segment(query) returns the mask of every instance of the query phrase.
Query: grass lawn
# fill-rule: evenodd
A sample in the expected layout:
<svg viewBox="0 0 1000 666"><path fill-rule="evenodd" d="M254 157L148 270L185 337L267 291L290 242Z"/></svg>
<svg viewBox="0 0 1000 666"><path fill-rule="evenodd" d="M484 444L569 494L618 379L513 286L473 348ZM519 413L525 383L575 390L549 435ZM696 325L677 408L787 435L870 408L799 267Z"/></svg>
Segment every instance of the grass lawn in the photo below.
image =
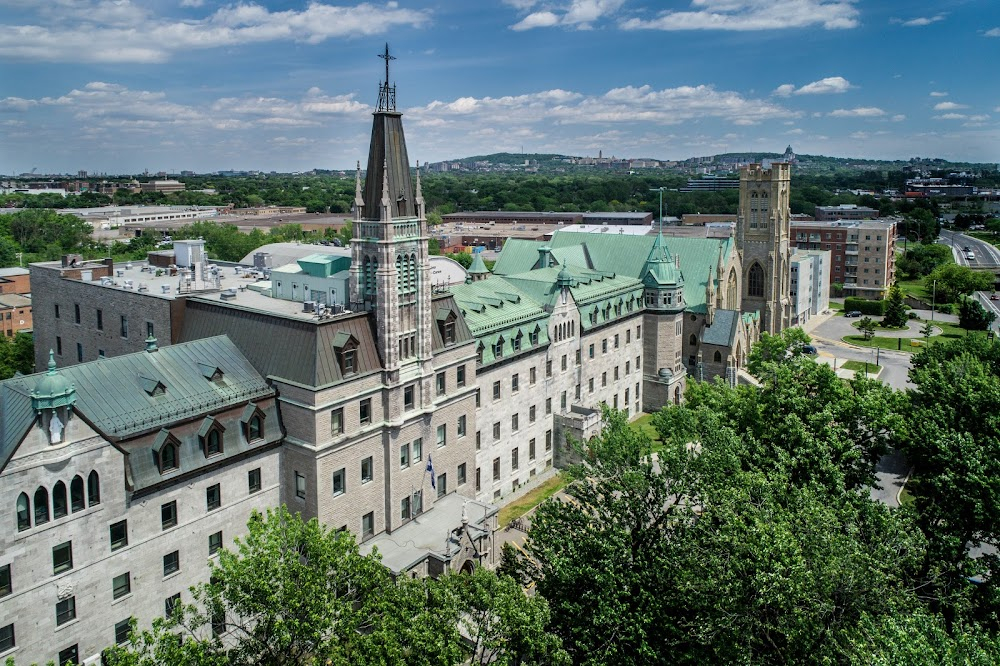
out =
<svg viewBox="0 0 1000 666"><path fill-rule="evenodd" d="M647 435L652 441L652 448L655 453L662 448L662 442L657 431L653 426L651 422L654 414L645 414L630 423L631 427Z"/></svg>
<svg viewBox="0 0 1000 666"><path fill-rule="evenodd" d="M879 367L874 363L867 363L860 361L848 360L841 364L840 368L857 372L865 372L866 368L870 372Z"/></svg>
<svg viewBox="0 0 1000 666"><path fill-rule="evenodd" d="M899 496L899 501L900 505L904 505L914 503L915 499L911 492L904 486L900 491Z"/></svg>
<svg viewBox="0 0 1000 666"><path fill-rule="evenodd" d="M931 294L927 293L925 289L923 279L916 279L918 280L896 281L904 295L927 301L931 301Z"/></svg>
<svg viewBox="0 0 1000 666"><path fill-rule="evenodd" d="M499 512L499 526L503 527L507 525L513 520L521 517L541 503L557 493L567 485L567 477L561 473L557 474L523 496L501 508Z"/></svg>
<svg viewBox="0 0 1000 666"><path fill-rule="evenodd" d="M844 336L843 341L860 347L873 348L877 347L890 350L900 350L910 352L918 351L925 344L925 340L922 336L910 337L883 337L877 336L869 340L865 340L863 335ZM933 343L967 336L967 332L955 323L936 321L932 324L941 330L941 333L930 337L926 342ZM919 320L923 323L928 320ZM899 340L903 340L900 346Z"/></svg>
<svg viewBox="0 0 1000 666"><path fill-rule="evenodd" d="M844 310L844 305L842 302L830 301L828 306L831 311L839 312Z"/></svg>

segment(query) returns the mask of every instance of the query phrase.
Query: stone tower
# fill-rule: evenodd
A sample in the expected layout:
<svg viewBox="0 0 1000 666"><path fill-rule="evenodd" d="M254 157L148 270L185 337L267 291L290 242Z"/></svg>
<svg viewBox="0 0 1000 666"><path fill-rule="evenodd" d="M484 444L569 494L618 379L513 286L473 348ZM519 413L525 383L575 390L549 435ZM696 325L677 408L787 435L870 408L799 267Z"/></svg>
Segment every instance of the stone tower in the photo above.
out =
<svg viewBox="0 0 1000 666"><path fill-rule="evenodd" d="M790 211L789 207L790 165L783 163L774 163L769 170L753 164L741 169L736 239L743 269L742 312L761 312L761 331L776 335L790 324Z"/></svg>
<svg viewBox="0 0 1000 666"><path fill-rule="evenodd" d="M645 308L643 319L644 334L642 338L644 359L643 372L644 379L643 406L644 411L656 411L666 404L679 403L684 392L686 375L682 361L684 302L684 279L676 256L671 255L661 232L657 237L646 260L646 265L642 278Z"/></svg>
<svg viewBox="0 0 1000 666"><path fill-rule="evenodd" d="M350 298L353 310L374 311L378 351L389 382L393 381L402 366L417 363L429 365L431 357L431 273L429 260L427 227L418 167L415 190L412 183L400 112L396 111L396 87L389 84L388 71L389 54L386 50L386 80L380 84L378 105L374 114L368 163L363 189L359 167L357 176L350 276Z"/></svg>

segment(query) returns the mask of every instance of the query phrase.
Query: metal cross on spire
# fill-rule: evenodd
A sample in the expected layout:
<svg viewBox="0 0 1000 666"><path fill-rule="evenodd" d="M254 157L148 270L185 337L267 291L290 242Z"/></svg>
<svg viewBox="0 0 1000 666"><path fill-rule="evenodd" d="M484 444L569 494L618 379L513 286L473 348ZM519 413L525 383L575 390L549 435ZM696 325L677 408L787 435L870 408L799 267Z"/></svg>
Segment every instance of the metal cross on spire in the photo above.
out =
<svg viewBox="0 0 1000 666"><path fill-rule="evenodd" d="M395 86L390 86L389 79L389 64L391 60L396 60L395 56L390 55L388 44L386 42L384 52L377 56L385 61L385 79L384 83L380 83L379 90L379 98L377 111L395 111Z"/></svg>

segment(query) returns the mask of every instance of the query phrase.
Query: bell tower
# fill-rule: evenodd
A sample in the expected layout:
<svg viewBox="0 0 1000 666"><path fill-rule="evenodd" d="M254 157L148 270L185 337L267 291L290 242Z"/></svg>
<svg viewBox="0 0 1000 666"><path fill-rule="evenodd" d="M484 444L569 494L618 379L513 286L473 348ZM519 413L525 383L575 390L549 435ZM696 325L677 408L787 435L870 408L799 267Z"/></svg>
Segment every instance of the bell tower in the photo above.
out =
<svg viewBox="0 0 1000 666"><path fill-rule="evenodd" d="M791 253L789 244L790 222L789 194L790 182L790 164L773 162L770 169L764 169L758 164L752 164L741 169L736 235L737 247L740 254L743 272L741 308L743 312L761 312L761 330L775 335L790 325L790 259Z"/></svg>
<svg viewBox="0 0 1000 666"><path fill-rule="evenodd" d="M389 80L389 63L394 59L387 46L379 57L385 60L386 79L379 85L378 105L374 113L368 162L363 188L359 163L357 172L350 280L351 309L372 311L375 316L377 344L384 368L390 373L397 373L401 366L420 362L429 363L431 358L430 270L427 227L418 166L415 189L412 182L400 111L396 111L396 87Z"/></svg>

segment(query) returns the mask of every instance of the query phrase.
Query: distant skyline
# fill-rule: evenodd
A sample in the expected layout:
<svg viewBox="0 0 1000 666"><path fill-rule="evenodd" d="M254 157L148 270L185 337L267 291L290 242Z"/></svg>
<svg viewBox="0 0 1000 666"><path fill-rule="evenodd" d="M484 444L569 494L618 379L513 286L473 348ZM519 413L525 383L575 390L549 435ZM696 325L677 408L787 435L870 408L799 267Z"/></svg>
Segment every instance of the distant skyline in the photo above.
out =
<svg viewBox="0 0 1000 666"><path fill-rule="evenodd" d="M782 152L789 143L797 153L878 159L937 157L957 161L1000 163L1000 4L994 0L621 0L427 0L372 3L290 0L215 2L211 0L0 0L0 173L101 172L348 169L367 158L370 124L384 67L377 57L388 41L411 161L431 162L504 151L676 159L727 152Z"/></svg>

